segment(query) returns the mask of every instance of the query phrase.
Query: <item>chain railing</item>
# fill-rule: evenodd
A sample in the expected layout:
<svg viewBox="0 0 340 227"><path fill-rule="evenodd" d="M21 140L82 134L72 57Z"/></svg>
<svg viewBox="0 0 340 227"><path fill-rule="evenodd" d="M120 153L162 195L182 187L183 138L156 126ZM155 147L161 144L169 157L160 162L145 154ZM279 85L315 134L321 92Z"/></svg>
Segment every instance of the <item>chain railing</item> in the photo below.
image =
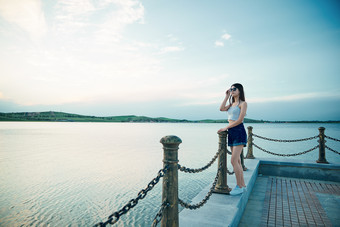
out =
<svg viewBox="0 0 340 227"><path fill-rule="evenodd" d="M149 191L151 191L161 178L163 178L162 203L152 223L153 227L157 226L160 222L162 227L173 226L178 227L179 223L178 204L189 209L197 209L203 206L210 198L213 193L219 193L228 194L232 190L228 187L226 174L232 174L235 172L230 172L227 167L227 154L232 154L227 149L227 145L226 140L228 131L218 133L219 137L219 146L218 151L207 165L194 169L183 166L178 163L178 153L179 145L182 141L176 136L165 136L160 141L163 145L164 154L163 155L163 169L160 170L155 178L150 181L146 188L140 191L135 199L131 199L125 206L110 215L105 222L100 222L94 226L101 226L112 225L118 222L122 216L128 212L137 205L139 200L144 199ZM325 148L340 155L339 152L325 145L325 138L339 142L340 140L324 135L325 128L319 127L319 135L301 139L288 140L274 139L251 133L253 128L249 125L248 130L248 140L247 144L248 150L246 158L255 158L253 155L253 146L260 150L272 155L282 156L286 157L302 155L319 148L319 159L315 162L322 163L328 163L325 156ZM209 191L202 201L196 204L190 204L185 202L178 197L178 170L187 173L199 173L209 168L218 158L218 166L216 176ZM305 151L292 154L281 154L266 150L253 142L253 137L269 141L289 143L296 142L307 141L319 138L318 145Z"/></svg>
<svg viewBox="0 0 340 227"><path fill-rule="evenodd" d="M248 129L248 154L247 152L246 158L255 158L253 155L253 146L260 150L272 155L287 157L302 155L310 152L319 148L319 159L315 162L322 163L328 163L325 156L325 148L335 153L340 155L340 152L337 151L325 145L326 141L325 138L327 138L335 141L340 142L340 140L324 135L325 128L320 126L319 131L319 135L301 139L285 140L279 139L275 139L257 135L252 132L253 127L249 126ZM269 141L276 142L282 142L286 143L299 142L312 140L318 138L319 138L318 143L319 144L312 148L305 151L292 154L281 154L270 151L267 150L259 146L252 141L254 141L253 137L257 137L257 138Z"/></svg>
<svg viewBox="0 0 340 227"><path fill-rule="evenodd" d="M212 185L212 186L209 191L205 197L202 201L198 203L193 205L188 203L185 203L183 200L179 199L179 202L182 207L187 208L193 210L193 209L197 209L203 206L210 198L212 194L213 193L217 183L217 181L221 171L222 171L222 163L220 163L215 179Z"/></svg>
<svg viewBox="0 0 340 227"><path fill-rule="evenodd" d="M331 151L339 155L340 155L340 152L337 151L331 148L326 145L325 144L325 148L326 148ZM338 142L340 142L340 139L333 138L325 135L325 138Z"/></svg>
<svg viewBox="0 0 340 227"><path fill-rule="evenodd" d="M189 168L178 164L178 153L179 145L182 141L176 136L165 136L160 141L163 145L164 154L163 155L163 169L159 170L157 177L151 180L145 189L143 189L137 194L137 198L131 200L119 210L110 215L105 222L100 222L94 226L105 226L109 224L112 225L118 222L121 216L122 216L128 212L137 205L140 199L144 199L149 191L151 191L161 178L163 179L162 203L153 221L151 226L156 227L160 222L162 227L171 226L178 227L178 206L179 204L188 209L197 209L203 206L210 198L213 192L220 193L229 194L231 189L228 187L227 182L226 174L234 174L228 170L226 163L227 148L226 143L227 132L221 132L219 135L219 147L218 151L207 165L196 169ZM188 173L199 173L209 168L218 159L218 167L216 176L208 193L202 201L194 205L186 203L182 200L178 198L178 170Z"/></svg>
<svg viewBox="0 0 340 227"><path fill-rule="evenodd" d="M226 174L230 175L234 173L229 171L226 165L226 156L228 152L227 148L226 143L227 132L220 132L219 135L219 149L211 161L205 166L201 168L195 169L184 167L178 164L179 170L188 173L197 173L207 169L215 162L218 156L218 168L216 176L212 185L209 191L202 201L196 204L191 204L187 203L180 199L179 199L179 204L183 207L191 210L201 208L210 198L213 192L218 193L229 194L230 190L227 184L226 179Z"/></svg>
<svg viewBox="0 0 340 227"><path fill-rule="evenodd" d="M254 146L260 150L261 150L269 154L278 156L287 157L296 156L300 155L305 154L314 150L318 148L320 146L318 145L308 150L301 152L293 154L280 154L272 152L271 152L260 147L254 143L253 144Z"/></svg>
<svg viewBox="0 0 340 227"><path fill-rule="evenodd" d="M161 138L161 143L163 144L164 154L164 160L163 158L164 165L168 164L170 166L169 171L163 180L163 193L162 197L163 201L167 201L170 205L162 211L163 217L157 220L157 221L161 219L161 227L172 226L178 226L178 204L189 209L197 209L203 206L210 198L213 192L229 194L230 190L227 184L226 178L226 174L230 173L227 168L226 163L226 155L227 151L226 146L226 142L227 132L221 132L219 135L219 147L218 151L207 165L195 169L186 167L178 164L178 145L182 142L177 136L169 136ZM218 159L218 167L215 179L208 193L202 201L194 205L186 203L178 197L178 170L187 173L199 173L209 168ZM153 227L157 224L154 220Z"/></svg>
<svg viewBox="0 0 340 227"><path fill-rule="evenodd" d="M333 138L325 135L325 139L326 138L333 140L337 142L340 142L340 139Z"/></svg>
<svg viewBox="0 0 340 227"><path fill-rule="evenodd" d="M180 166L182 165L178 164L178 170L183 171L181 172L192 173L198 173L203 171L209 168L216 160L220 152L221 151L218 151L209 163L203 167L195 169L184 167L186 166Z"/></svg>
<svg viewBox="0 0 340 227"><path fill-rule="evenodd" d="M300 139L291 140L287 140L273 139L257 135L253 133L252 136L258 137L258 138L270 141L277 142L284 142L286 143L299 142L311 140L319 137L318 136L318 135L312 137Z"/></svg>
<svg viewBox="0 0 340 227"><path fill-rule="evenodd" d="M137 198L133 199L132 199L124 206L119 210L113 213L108 217L107 221L98 223L94 226L98 226L102 227L107 225L110 224L112 225L116 223L120 218L122 216L128 212L137 205L140 199L144 199L149 191L151 191L158 182L159 182L160 178L164 177L165 173L167 172L168 166L165 166L163 169L159 170L158 174L155 178L150 181L146 188L141 190L137 195Z"/></svg>
<svg viewBox="0 0 340 227"><path fill-rule="evenodd" d="M179 164L178 165L178 170L183 172L190 173L198 173L202 172L210 167L215 162L219 155L221 151L218 151L209 163L203 167L194 169L183 166ZM226 170L229 175L235 174L233 173L235 172L230 172L228 169ZM229 151L227 150L228 155L229 153L228 154ZM230 153L231 156L231 151Z"/></svg>
<svg viewBox="0 0 340 227"><path fill-rule="evenodd" d="M152 227L156 227L158 223L162 220L163 216L163 215L165 208L169 207L171 205L166 201L164 201L161 206L161 207L156 215L152 224Z"/></svg>

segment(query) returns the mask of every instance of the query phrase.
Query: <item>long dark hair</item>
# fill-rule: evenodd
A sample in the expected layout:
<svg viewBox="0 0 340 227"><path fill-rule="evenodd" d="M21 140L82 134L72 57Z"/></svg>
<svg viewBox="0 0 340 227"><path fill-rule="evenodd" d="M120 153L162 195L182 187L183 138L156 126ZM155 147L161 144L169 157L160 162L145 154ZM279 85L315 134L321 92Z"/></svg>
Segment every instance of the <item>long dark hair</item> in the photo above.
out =
<svg viewBox="0 0 340 227"><path fill-rule="evenodd" d="M241 101L245 101L244 89L243 88L242 84L238 83L236 83L231 86L231 87L233 86L237 88L239 90L240 94L239 93L239 98ZM230 97L229 101L231 104L235 102L234 96L233 98L231 94ZM231 99L233 100L230 100Z"/></svg>

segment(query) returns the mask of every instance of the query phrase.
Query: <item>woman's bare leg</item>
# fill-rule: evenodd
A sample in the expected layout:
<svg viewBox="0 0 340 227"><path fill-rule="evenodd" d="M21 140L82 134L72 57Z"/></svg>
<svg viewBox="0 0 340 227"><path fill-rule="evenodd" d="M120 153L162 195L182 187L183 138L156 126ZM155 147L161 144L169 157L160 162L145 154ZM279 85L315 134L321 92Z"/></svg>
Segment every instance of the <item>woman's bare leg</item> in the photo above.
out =
<svg viewBox="0 0 340 227"><path fill-rule="evenodd" d="M244 187L246 186L244 182L243 173L243 171L240 159L240 155L244 146L242 145L237 146L231 147L232 152L231 163L233 167L236 178L237 184L240 187Z"/></svg>
<svg viewBox="0 0 340 227"><path fill-rule="evenodd" d="M238 161L239 164L241 169L242 169L241 180L242 183L243 181L243 186L241 187L246 187L245 182L244 184L244 180L243 167L241 163L241 158L239 158ZM241 153L242 153L244 146L242 146ZM241 154L240 155L241 157Z"/></svg>

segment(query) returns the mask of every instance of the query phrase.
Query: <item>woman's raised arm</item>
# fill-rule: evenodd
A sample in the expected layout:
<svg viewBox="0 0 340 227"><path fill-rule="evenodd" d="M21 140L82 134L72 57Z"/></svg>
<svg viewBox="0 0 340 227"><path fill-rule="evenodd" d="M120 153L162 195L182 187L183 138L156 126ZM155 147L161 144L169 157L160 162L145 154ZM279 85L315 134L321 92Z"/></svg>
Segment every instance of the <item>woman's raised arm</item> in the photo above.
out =
<svg viewBox="0 0 340 227"><path fill-rule="evenodd" d="M230 95L230 91L229 88L226 92L226 95L220 107L220 111L226 111L230 108L231 104L227 106L226 105L227 101Z"/></svg>

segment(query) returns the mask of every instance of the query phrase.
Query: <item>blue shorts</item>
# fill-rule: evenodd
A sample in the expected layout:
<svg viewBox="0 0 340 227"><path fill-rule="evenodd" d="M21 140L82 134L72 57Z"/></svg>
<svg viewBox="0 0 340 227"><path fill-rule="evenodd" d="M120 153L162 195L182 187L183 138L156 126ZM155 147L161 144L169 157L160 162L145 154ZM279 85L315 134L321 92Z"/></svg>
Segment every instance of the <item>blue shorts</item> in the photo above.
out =
<svg viewBox="0 0 340 227"><path fill-rule="evenodd" d="M233 146L244 145L244 148L247 144L247 136L243 123L240 124L232 128L228 129L228 146L232 147Z"/></svg>

